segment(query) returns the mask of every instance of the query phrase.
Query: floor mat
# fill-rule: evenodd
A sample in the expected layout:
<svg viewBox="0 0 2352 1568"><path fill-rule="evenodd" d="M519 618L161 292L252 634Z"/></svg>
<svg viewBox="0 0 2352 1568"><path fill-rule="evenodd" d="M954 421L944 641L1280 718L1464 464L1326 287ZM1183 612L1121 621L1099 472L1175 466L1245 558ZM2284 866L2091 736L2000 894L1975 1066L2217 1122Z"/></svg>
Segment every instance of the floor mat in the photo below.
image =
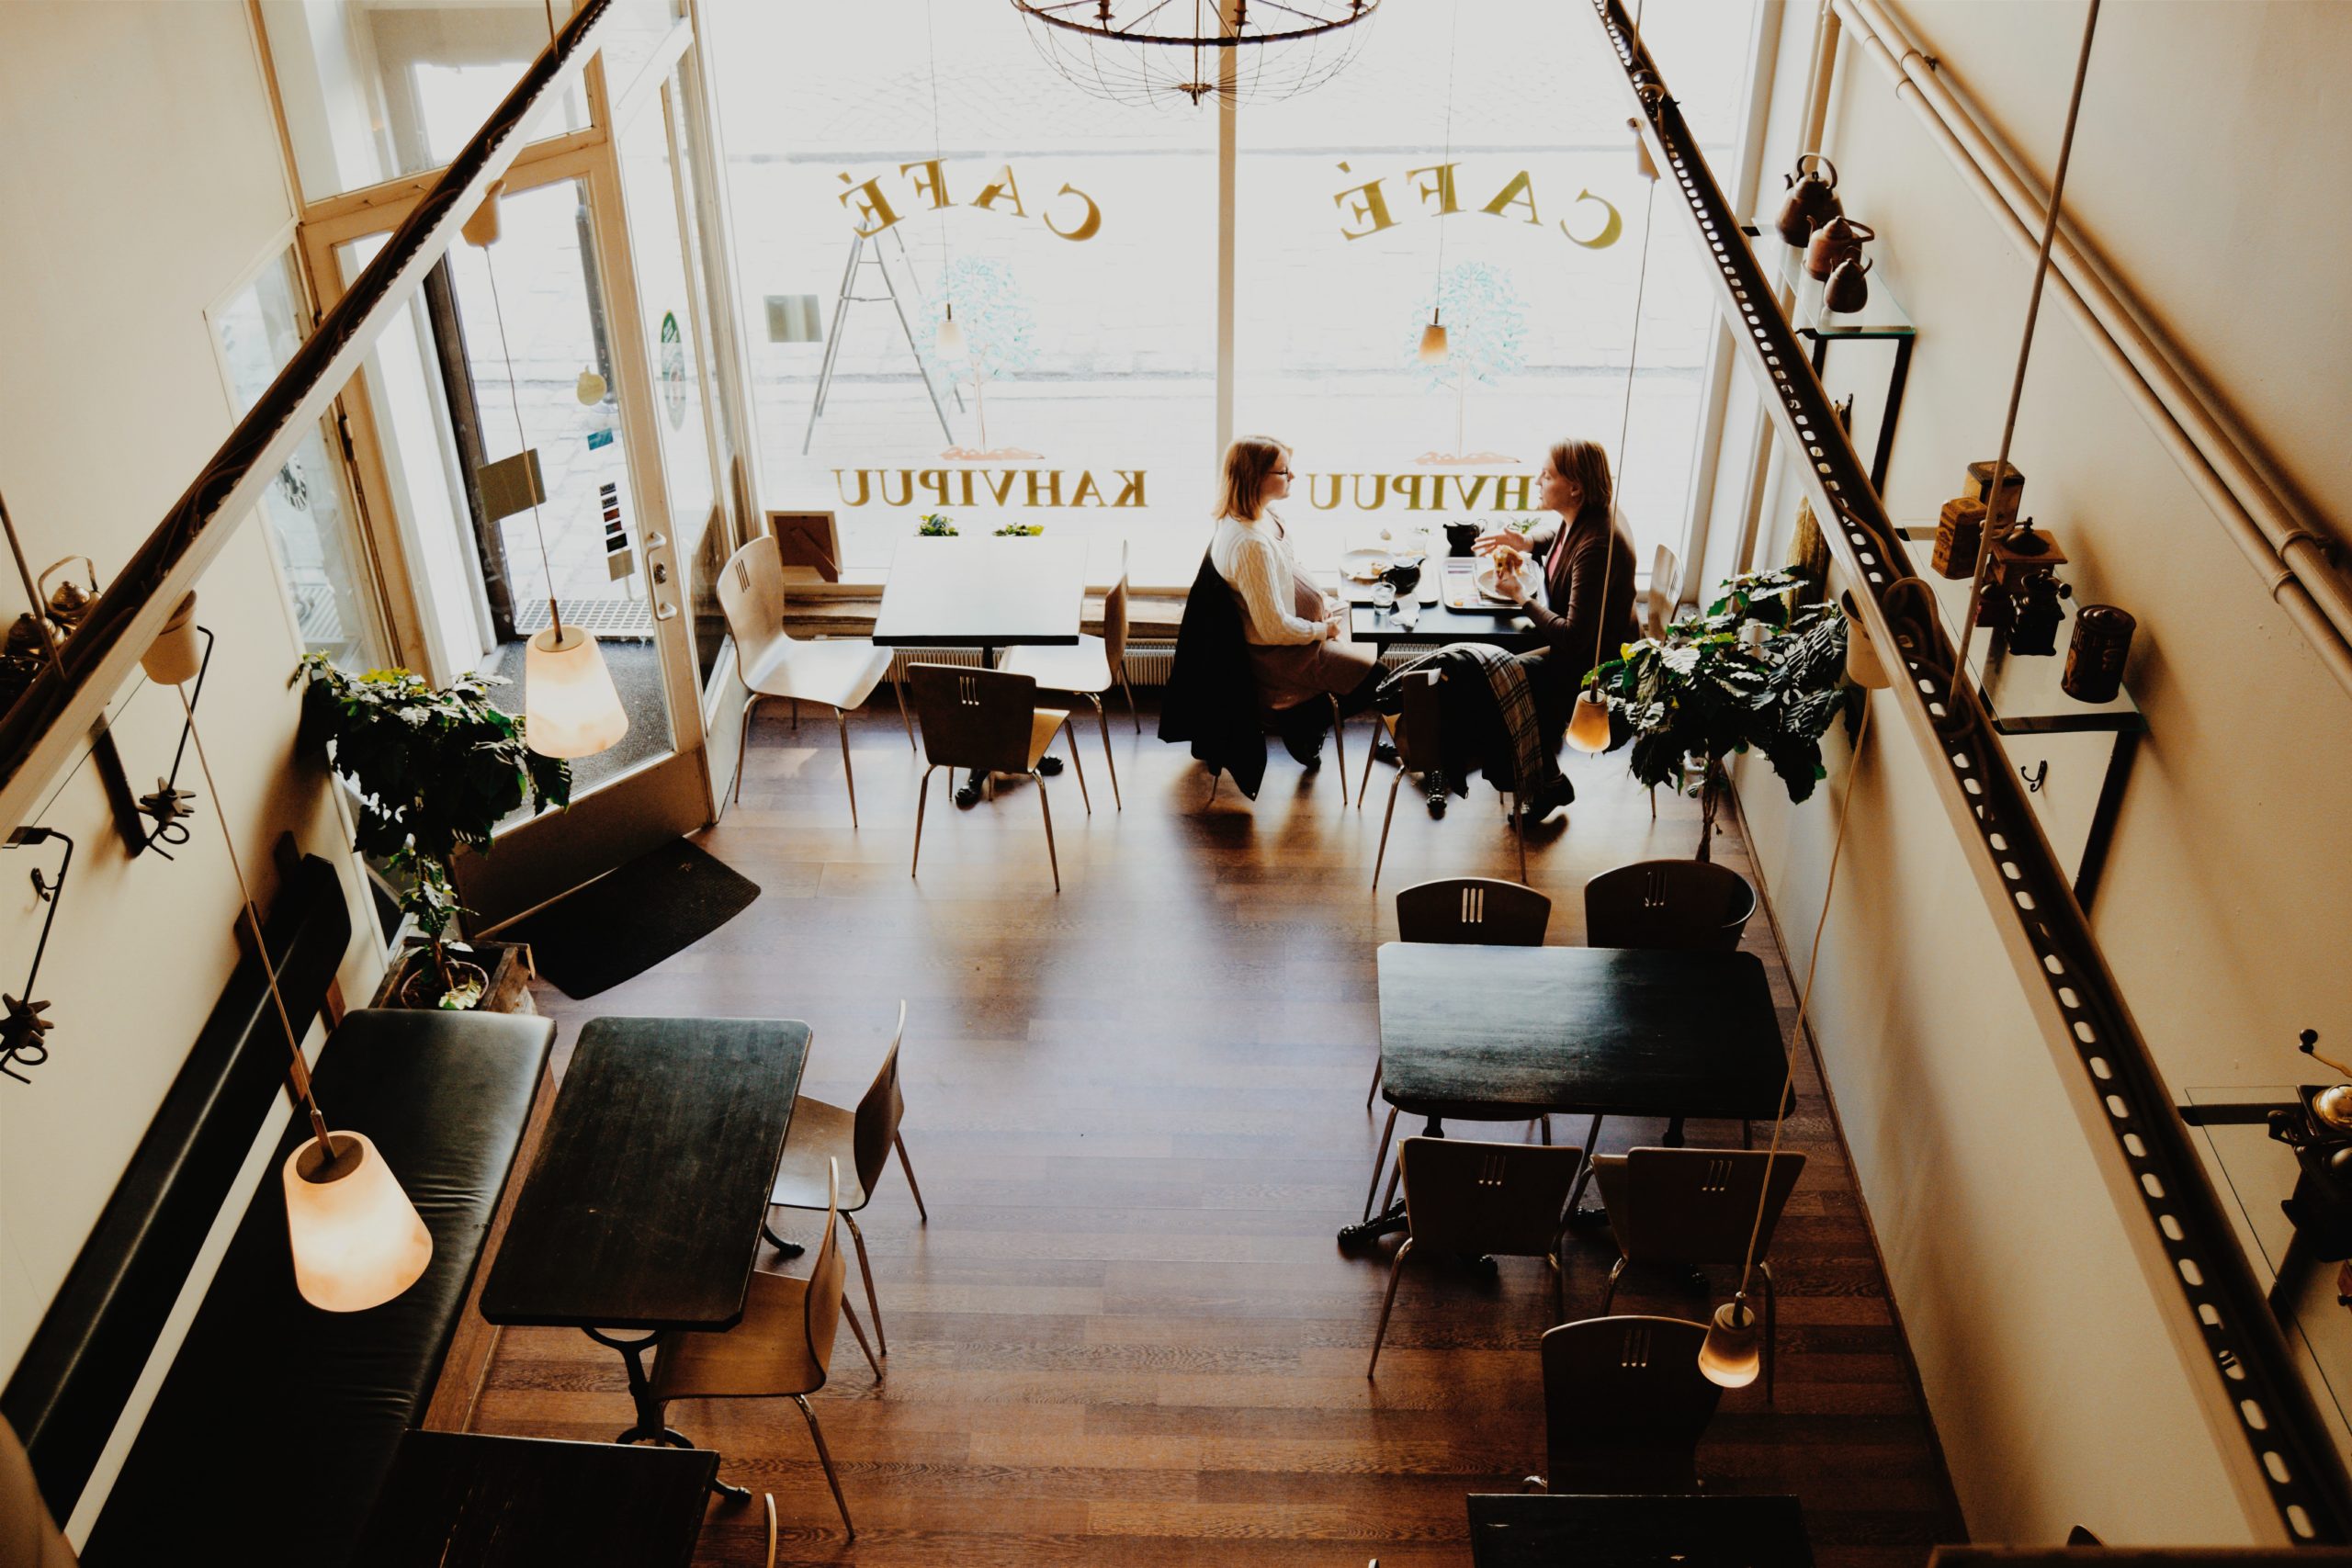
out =
<svg viewBox="0 0 2352 1568"><path fill-rule="evenodd" d="M639 975L724 925L758 897L759 886L682 837L663 844L498 932L500 939L530 943L538 973L574 998L586 998Z"/></svg>

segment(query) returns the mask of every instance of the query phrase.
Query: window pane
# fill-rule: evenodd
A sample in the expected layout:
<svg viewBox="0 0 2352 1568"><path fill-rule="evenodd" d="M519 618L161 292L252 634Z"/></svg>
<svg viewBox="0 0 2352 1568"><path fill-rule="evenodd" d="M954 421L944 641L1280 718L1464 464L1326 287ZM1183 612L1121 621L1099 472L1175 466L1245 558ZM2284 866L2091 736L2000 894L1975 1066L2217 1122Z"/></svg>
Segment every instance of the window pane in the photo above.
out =
<svg viewBox="0 0 2352 1568"><path fill-rule="evenodd" d="M923 513L945 512L967 536L1021 521L1092 541L1095 581L1116 575L1118 542L1132 539L1136 580L1188 581L1206 538L1215 461L1216 113L1126 108L1087 96L1040 60L1011 6L874 0L845 7L798 0L716 0L700 12L709 31L747 321L767 507L835 511L849 567L881 570ZM953 289L968 354L941 356L934 344L944 279ZM775 62L803 57L827 62L779 92ZM934 132L927 24L936 29L938 125ZM829 354L832 372L820 418L810 419Z"/></svg>
<svg viewBox="0 0 2352 1568"><path fill-rule="evenodd" d="M1639 177L1616 64L1594 39L1589 20L1549 0L1482 0L1476 6L1384 6L1354 63L1312 94L1242 110L1238 227L1236 426L1294 443L1302 477L1285 514L1309 559L1329 565L1345 539L1473 518L1491 523L1532 506L1532 479L1555 440L1589 436L1619 456L1637 293L1643 317L1619 499L1645 565L1656 544L1681 546L1712 312L1702 273L1664 196L1642 286L1648 183ZM1661 7L1645 35L1702 135L1730 136L1746 75L1748 6L1729 3L1705 10ZM1435 306L1448 333L1449 358L1428 367L1416 353Z"/></svg>
<svg viewBox="0 0 2352 1568"><path fill-rule="evenodd" d="M372 574L326 421L310 427L262 499L261 509L294 605L300 634L306 650L323 652L343 669L360 671L391 662ZM235 410L242 416L271 384L305 337L306 316L291 253L268 265L217 314L214 323Z"/></svg>
<svg viewBox="0 0 2352 1568"><path fill-rule="evenodd" d="M387 6L361 0L261 0L264 23L305 199L314 200L444 165L479 129L549 41L548 9L542 0L457 0L428 6ZM531 128L533 139L545 139L586 126L585 100L576 85Z"/></svg>

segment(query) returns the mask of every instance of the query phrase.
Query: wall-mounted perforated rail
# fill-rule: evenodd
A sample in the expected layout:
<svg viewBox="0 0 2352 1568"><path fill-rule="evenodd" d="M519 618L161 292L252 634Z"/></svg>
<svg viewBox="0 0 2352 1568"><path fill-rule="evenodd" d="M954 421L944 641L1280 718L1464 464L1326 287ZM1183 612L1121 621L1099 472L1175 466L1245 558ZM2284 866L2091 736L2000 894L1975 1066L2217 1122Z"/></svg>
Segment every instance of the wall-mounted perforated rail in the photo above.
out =
<svg viewBox="0 0 2352 1568"><path fill-rule="evenodd" d="M2177 1337L2198 1349L2210 1367L2209 1408L2242 1436L2252 1469L2248 1495L2267 1493L2290 1542L2341 1543L2352 1538L2352 1485L2153 1060L1972 688L1953 677L1961 664L1926 585L1910 570L1907 555L1675 101L1615 0L1586 0L1625 76L1629 99L1670 187L1681 196L1741 358L1762 378L1766 401L1880 649L1898 649L1904 674L1890 692L1921 746L2030 998L2085 1110L2096 1153L2115 1190L2143 1260L2177 1303Z"/></svg>

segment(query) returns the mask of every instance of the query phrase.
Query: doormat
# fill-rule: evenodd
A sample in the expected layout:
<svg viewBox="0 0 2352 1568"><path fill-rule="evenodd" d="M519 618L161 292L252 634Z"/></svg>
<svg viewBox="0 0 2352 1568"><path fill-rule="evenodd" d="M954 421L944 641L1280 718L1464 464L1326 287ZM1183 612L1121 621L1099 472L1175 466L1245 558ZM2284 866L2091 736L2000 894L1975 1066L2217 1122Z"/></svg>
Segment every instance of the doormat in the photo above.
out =
<svg viewBox="0 0 2352 1568"><path fill-rule="evenodd" d="M498 932L501 940L529 942L538 972L571 998L586 998L632 978L718 929L754 901L759 886L682 837L647 852Z"/></svg>

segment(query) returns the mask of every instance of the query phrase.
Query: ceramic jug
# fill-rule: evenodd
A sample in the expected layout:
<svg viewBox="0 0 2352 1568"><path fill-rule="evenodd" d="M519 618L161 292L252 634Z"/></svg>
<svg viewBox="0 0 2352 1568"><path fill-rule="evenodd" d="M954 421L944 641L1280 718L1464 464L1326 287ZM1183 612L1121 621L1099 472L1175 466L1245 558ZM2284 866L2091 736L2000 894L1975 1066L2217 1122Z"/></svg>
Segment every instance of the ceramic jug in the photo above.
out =
<svg viewBox="0 0 2352 1568"><path fill-rule="evenodd" d="M1873 261L1857 254L1839 263L1827 279L1824 293L1824 303L1828 311L1842 313L1859 312L1867 303L1870 295L1864 275L1874 265Z"/></svg>
<svg viewBox="0 0 2352 1568"><path fill-rule="evenodd" d="M1789 246L1804 247L1815 231L1843 213L1835 188L1837 175L1834 165L1823 155L1808 152L1798 158L1796 173L1783 176L1788 193L1777 221L1778 231ZM1818 169L1807 170L1809 161L1818 165ZM1826 181L1817 170L1828 170Z"/></svg>
<svg viewBox="0 0 2352 1568"><path fill-rule="evenodd" d="M1831 220L1813 235L1807 256L1807 273L1815 280L1826 280L1841 262L1860 257L1863 242L1875 238L1875 231L1867 225L1856 222L1841 215Z"/></svg>

